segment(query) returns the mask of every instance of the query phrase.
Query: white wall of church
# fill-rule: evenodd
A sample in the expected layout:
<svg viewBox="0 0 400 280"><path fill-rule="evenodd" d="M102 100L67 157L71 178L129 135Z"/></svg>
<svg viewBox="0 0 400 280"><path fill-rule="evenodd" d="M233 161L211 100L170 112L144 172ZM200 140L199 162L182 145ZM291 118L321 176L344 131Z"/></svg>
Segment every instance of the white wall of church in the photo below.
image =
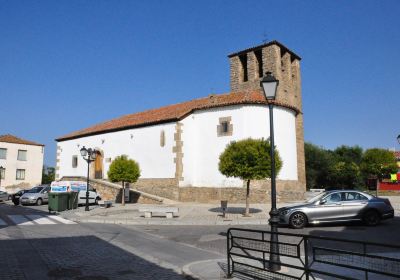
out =
<svg viewBox="0 0 400 280"><path fill-rule="evenodd" d="M86 176L87 172L87 164L82 158L80 154L80 149L84 146L87 148L96 148L104 153L103 168L103 177L107 179L107 172L112 160L119 156L124 154L138 162L141 170L141 178L175 178L175 165L174 160L175 154L172 153L172 148L174 144L175 123L169 123L108 133L59 142L58 144L59 164L60 169L58 170L59 178L66 176ZM165 134L165 144L162 148L160 144L160 135L162 130ZM78 156L78 164L76 168L72 166L72 156Z"/></svg>
<svg viewBox="0 0 400 280"><path fill-rule="evenodd" d="M184 180L179 183L181 187L190 186L205 187L218 186L223 187L242 186L242 181L234 178L228 178L221 174L218 170L219 155L223 152L227 144L234 140L239 140L249 138L260 139L269 137L269 111L267 106L261 105L241 105L197 111L182 120L183 126L183 176ZM277 179L286 180L297 180L297 158L296 141L295 116L294 112L288 109L280 107L274 107L274 122L275 144L283 161L283 165ZM231 123L233 126L233 132L231 136L218 136L217 129L219 122L219 118L231 117Z"/></svg>

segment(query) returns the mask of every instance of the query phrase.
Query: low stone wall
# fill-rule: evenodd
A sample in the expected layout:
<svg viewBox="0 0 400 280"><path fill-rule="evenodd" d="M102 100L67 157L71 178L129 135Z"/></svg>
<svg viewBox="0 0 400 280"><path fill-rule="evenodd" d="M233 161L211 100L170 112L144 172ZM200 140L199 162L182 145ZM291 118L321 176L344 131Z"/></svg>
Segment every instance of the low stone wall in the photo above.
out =
<svg viewBox="0 0 400 280"><path fill-rule="evenodd" d="M172 179L145 179L142 181L134 184L134 188L144 192L182 202L198 202L202 203L215 202L222 200L227 200L233 203L241 203L245 201L246 191L245 182L242 187L229 187L225 188L207 187L178 187ZM281 180L277 180L277 201L280 202L303 200L306 189L306 187L297 181ZM250 201L253 203L262 203L270 201L270 180L253 180L250 185Z"/></svg>
<svg viewBox="0 0 400 280"><path fill-rule="evenodd" d="M93 188L96 189L97 193L101 196L102 200L110 200L114 202L121 203L122 201L122 184L116 184L101 180L96 180L90 179L90 183ZM153 198L152 198L134 191L135 190L130 190L130 201L125 203L131 203L154 204L160 204L163 202ZM64 177L60 180L65 181L86 181L86 177Z"/></svg>
<svg viewBox="0 0 400 280"><path fill-rule="evenodd" d="M28 183L23 183L16 185L12 185L4 187L5 191L9 194L13 194L19 191L20 190L29 189L33 187L33 186Z"/></svg>
<svg viewBox="0 0 400 280"><path fill-rule="evenodd" d="M166 198L177 201L179 200L179 193L180 191L178 185L178 181L174 178L162 178L158 179L139 179L136 183L132 184L133 188L151 194Z"/></svg>

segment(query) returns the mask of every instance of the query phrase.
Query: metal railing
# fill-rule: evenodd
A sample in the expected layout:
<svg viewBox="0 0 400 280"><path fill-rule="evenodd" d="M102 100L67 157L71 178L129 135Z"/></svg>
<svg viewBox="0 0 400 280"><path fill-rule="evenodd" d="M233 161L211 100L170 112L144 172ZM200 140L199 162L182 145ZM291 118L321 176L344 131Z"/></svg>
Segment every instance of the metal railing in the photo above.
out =
<svg viewBox="0 0 400 280"><path fill-rule="evenodd" d="M393 245L336 238L279 232L279 241L278 241L281 270L274 272L269 269L271 264L270 258L270 231L253 230L249 229L230 228L227 233L227 276L231 277L233 273L242 275L251 279L288 279L293 280L308 279L365 279L369 280L400 279L400 245Z"/></svg>

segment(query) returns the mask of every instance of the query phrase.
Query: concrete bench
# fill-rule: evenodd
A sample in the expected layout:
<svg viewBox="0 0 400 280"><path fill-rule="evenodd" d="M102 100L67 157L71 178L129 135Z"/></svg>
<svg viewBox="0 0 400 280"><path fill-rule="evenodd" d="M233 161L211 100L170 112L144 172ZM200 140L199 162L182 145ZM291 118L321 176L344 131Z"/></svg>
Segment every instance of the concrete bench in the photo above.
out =
<svg viewBox="0 0 400 280"><path fill-rule="evenodd" d="M101 207L108 208L112 206L112 201L110 200L100 200L99 202L98 200L98 205Z"/></svg>
<svg viewBox="0 0 400 280"><path fill-rule="evenodd" d="M178 207L167 207L151 206L147 206L145 207L141 207L139 208L139 212L144 212L145 216L145 218L151 218L153 215L153 213L162 213L166 215L166 218L173 218L174 214L177 214L179 211Z"/></svg>

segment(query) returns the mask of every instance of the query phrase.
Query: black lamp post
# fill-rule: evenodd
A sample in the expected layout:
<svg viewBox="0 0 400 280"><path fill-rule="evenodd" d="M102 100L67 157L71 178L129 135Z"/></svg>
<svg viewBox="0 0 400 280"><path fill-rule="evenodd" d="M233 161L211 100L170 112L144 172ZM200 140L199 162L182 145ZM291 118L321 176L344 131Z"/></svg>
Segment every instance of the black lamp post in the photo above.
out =
<svg viewBox="0 0 400 280"><path fill-rule="evenodd" d="M86 149L84 145L83 148L81 148L80 152L83 158L87 163L87 181L86 200L85 211L89 211L89 167L91 162L95 161L97 153L98 152L94 149L90 149L92 148Z"/></svg>
<svg viewBox="0 0 400 280"><path fill-rule="evenodd" d="M397 137L397 140L400 145L400 133Z"/></svg>
<svg viewBox="0 0 400 280"><path fill-rule="evenodd" d="M276 94L277 89L279 82L272 74L271 72L267 72L265 77L262 79L260 83L269 106L270 134L270 142L271 148L270 152L271 162L271 206L269 223L271 228L270 247L270 271L277 271L281 270L279 253L278 234L279 213L276 207L276 176L275 163L274 140L273 113L273 102L270 102L275 100Z"/></svg>
<svg viewBox="0 0 400 280"><path fill-rule="evenodd" d="M2 175L4 169L6 169L2 166L0 166L0 189L1 187L1 179L3 178Z"/></svg>

